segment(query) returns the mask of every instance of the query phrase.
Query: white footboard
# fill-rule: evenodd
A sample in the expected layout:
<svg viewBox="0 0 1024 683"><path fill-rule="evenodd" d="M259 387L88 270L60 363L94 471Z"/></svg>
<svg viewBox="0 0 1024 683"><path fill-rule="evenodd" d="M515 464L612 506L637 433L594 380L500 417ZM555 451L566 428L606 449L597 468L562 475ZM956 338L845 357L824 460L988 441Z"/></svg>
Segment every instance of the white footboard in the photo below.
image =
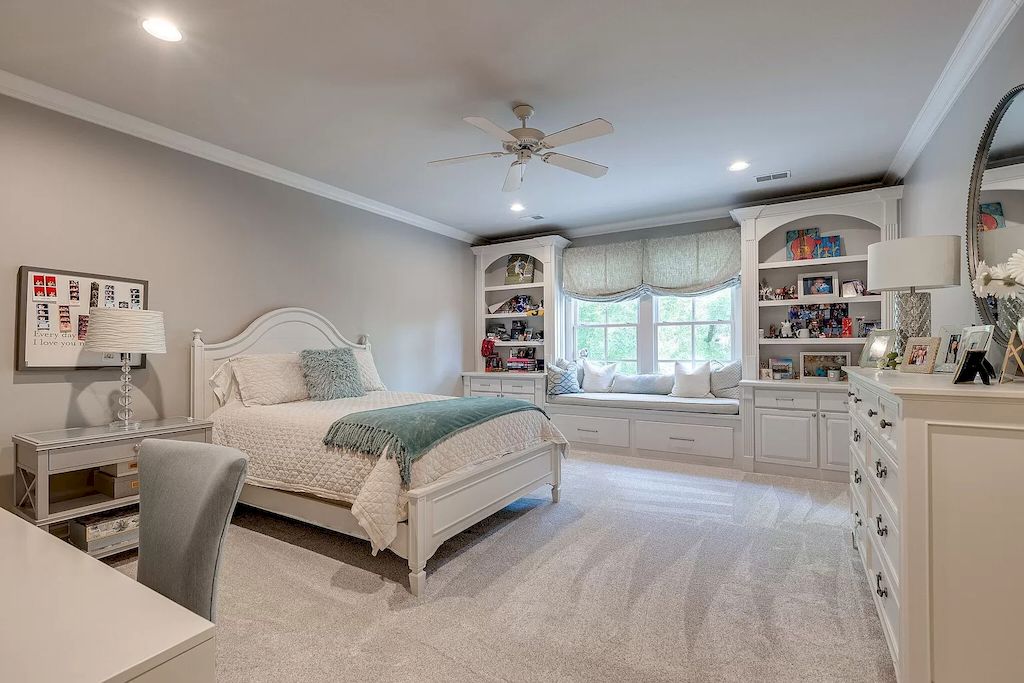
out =
<svg viewBox="0 0 1024 683"><path fill-rule="evenodd" d="M409 491L409 538L408 551L410 590L415 595L421 594L425 584L427 562L443 542L504 507L538 486L546 483L552 486L552 500L557 503L559 496L561 461L564 450L562 445L546 444L473 467L459 473L457 477L446 479Z"/></svg>

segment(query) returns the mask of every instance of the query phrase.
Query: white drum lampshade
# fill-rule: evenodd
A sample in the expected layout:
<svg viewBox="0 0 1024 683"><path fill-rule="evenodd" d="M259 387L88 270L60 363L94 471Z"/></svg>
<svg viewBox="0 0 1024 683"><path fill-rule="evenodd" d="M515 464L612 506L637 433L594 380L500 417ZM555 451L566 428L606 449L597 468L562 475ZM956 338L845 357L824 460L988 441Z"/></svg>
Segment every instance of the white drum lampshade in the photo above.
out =
<svg viewBox="0 0 1024 683"><path fill-rule="evenodd" d="M896 291L896 326L899 333L901 348L909 337L930 336L931 327L930 306L930 295L918 291L961 285L961 238L957 235L934 235L898 239L875 243L868 246L867 290L872 291Z"/></svg>
<svg viewBox="0 0 1024 683"><path fill-rule="evenodd" d="M126 428L133 426L131 404L131 381L129 353L166 353L164 319L163 312L137 309L91 308L84 350L102 353L118 353L122 355L121 395L119 402L121 408L117 413L118 423L113 423Z"/></svg>

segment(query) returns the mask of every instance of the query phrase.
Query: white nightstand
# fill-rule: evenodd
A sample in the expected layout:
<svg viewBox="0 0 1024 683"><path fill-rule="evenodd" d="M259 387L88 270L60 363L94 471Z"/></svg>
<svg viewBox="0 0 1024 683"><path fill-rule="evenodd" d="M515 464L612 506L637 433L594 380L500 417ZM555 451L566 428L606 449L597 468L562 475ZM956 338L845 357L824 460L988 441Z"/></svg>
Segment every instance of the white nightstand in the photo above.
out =
<svg viewBox="0 0 1024 683"><path fill-rule="evenodd" d="M136 460L142 439L160 438L211 443L213 422L183 417L171 417L141 422L135 430L105 426L74 428L15 435L11 438L16 447L14 482L15 511L36 526L49 531L51 526L65 523L75 518L131 505L139 501L138 494L114 499L91 488L90 481L99 467ZM93 554L103 556L133 548L135 544L117 546Z"/></svg>

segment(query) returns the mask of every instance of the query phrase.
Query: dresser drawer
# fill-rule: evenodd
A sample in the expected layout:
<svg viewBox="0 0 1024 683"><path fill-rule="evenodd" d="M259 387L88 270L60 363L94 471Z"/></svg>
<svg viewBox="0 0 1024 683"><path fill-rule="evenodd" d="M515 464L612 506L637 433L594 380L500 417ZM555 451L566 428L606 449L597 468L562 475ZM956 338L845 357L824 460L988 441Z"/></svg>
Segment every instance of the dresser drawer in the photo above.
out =
<svg viewBox="0 0 1024 683"><path fill-rule="evenodd" d="M771 389L755 389L755 407L791 409L812 410L817 409L817 393L812 391L777 390Z"/></svg>
<svg viewBox="0 0 1024 683"><path fill-rule="evenodd" d="M535 382L530 380L501 379L501 391L506 394L510 393L531 394L535 394Z"/></svg>
<svg viewBox="0 0 1024 683"><path fill-rule="evenodd" d="M487 392L492 392L496 394L502 392L502 380L499 378L480 378L474 377L470 379L470 388L472 392Z"/></svg>
<svg viewBox="0 0 1024 683"><path fill-rule="evenodd" d="M900 515L901 479L900 468L888 451L872 437L868 439L865 455L866 459L865 464L875 489L879 492L879 496L889 507L898 520Z"/></svg>
<svg viewBox="0 0 1024 683"><path fill-rule="evenodd" d="M871 547L868 557L870 587L893 658L898 669L898 665L900 641L900 595L898 587L893 581L889 568L884 565L880 557L879 546L874 540L873 534L865 534L871 539L870 543Z"/></svg>
<svg viewBox="0 0 1024 683"><path fill-rule="evenodd" d="M679 453L729 459L733 459L733 429L726 427L641 421L635 421L636 434L634 446L639 449Z"/></svg>
<svg viewBox="0 0 1024 683"><path fill-rule="evenodd" d="M899 576L901 569L900 544L900 532L898 523L888 507L873 491L869 511L870 518L866 522L866 533L872 536L876 546L883 557L884 563L890 571L892 583L899 589Z"/></svg>
<svg viewBox="0 0 1024 683"><path fill-rule="evenodd" d="M867 532L867 520L869 512L864 499L860 494L860 490L851 485L850 493L851 515L851 532L854 545L860 553L867 568L869 543L865 535Z"/></svg>
<svg viewBox="0 0 1024 683"><path fill-rule="evenodd" d="M869 410L872 415L878 411L879 407L879 397L873 392L865 387L858 384L852 384L849 392L855 394L851 397L849 397L851 412L861 417L866 420L870 419Z"/></svg>
<svg viewBox="0 0 1024 683"><path fill-rule="evenodd" d="M591 443L609 446L628 448L630 444L629 435L629 423L628 419L612 418L601 418L581 416L556 414L551 416L551 420L570 442Z"/></svg>
<svg viewBox="0 0 1024 683"><path fill-rule="evenodd" d="M100 466L135 459L143 438L125 439L116 442L48 450L48 468L50 472L59 472ZM202 442L206 442L206 431L202 429L165 435L149 436L144 438L167 438L176 440Z"/></svg>
<svg viewBox="0 0 1024 683"><path fill-rule="evenodd" d="M862 464L864 460L865 446L867 437L863 425L856 419L851 418L850 431L850 445L851 455L855 454L859 455Z"/></svg>
<svg viewBox="0 0 1024 683"><path fill-rule="evenodd" d="M855 451L851 451L850 479L851 487L857 490L862 500L866 500L870 494L870 487L869 478L872 474L867 470L862 454Z"/></svg>
<svg viewBox="0 0 1024 683"><path fill-rule="evenodd" d="M824 392L819 392L819 409L823 411L848 413L850 400L845 391L841 393L833 392Z"/></svg>

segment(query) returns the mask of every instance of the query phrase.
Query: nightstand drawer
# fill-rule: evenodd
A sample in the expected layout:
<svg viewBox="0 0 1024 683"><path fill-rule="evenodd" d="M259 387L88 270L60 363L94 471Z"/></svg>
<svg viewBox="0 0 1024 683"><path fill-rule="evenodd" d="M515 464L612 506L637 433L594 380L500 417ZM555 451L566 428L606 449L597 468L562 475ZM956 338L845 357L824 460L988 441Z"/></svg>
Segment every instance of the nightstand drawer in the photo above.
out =
<svg viewBox="0 0 1024 683"><path fill-rule="evenodd" d="M116 442L54 449L48 450L48 471L53 473L100 466L133 459L138 456L138 448L144 438L167 438L184 441L206 442L206 429L197 429L172 434L153 436L140 436L136 438L125 438Z"/></svg>
<svg viewBox="0 0 1024 683"><path fill-rule="evenodd" d="M470 379L470 388L476 395L476 392L487 392L500 393L502 390L502 380L499 378L477 378L475 377Z"/></svg>

